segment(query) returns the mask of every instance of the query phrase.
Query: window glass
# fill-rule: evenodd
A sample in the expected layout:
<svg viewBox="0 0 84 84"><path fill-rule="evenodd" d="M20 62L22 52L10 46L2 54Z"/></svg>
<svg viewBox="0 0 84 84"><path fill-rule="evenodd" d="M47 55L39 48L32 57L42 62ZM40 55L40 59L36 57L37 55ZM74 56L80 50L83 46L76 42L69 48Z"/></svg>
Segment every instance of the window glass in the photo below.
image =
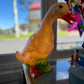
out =
<svg viewBox="0 0 84 84"><path fill-rule="evenodd" d="M83 48L81 47L83 40L83 34L81 38L78 31L79 30L76 30L69 32L69 29L70 25L66 22L63 20L59 19L57 22L57 50L61 50L72 49Z"/></svg>
<svg viewBox="0 0 84 84"><path fill-rule="evenodd" d="M28 39L31 35L39 29L39 27L41 19L41 15L40 13L41 9L41 5L40 0L1 0L0 3L0 54L7 53L15 53L17 51L22 51L24 47L25 46Z"/></svg>

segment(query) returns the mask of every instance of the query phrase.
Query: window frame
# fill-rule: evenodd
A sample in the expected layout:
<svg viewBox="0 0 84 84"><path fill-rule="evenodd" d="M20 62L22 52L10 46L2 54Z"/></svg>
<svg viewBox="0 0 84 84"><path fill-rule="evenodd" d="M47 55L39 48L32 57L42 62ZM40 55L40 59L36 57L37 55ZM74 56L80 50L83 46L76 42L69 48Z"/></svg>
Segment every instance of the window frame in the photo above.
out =
<svg viewBox="0 0 84 84"><path fill-rule="evenodd" d="M55 61L59 59L63 59L70 58L73 53L74 55L74 49L62 50L57 50L57 19L53 24L52 26L54 35L54 49L53 50L48 57L48 60L51 61ZM42 20L50 6L58 1L56 0L41 0L41 22ZM79 53L81 56L81 52L82 53L84 49L79 49ZM48 2L50 3L47 3Z"/></svg>

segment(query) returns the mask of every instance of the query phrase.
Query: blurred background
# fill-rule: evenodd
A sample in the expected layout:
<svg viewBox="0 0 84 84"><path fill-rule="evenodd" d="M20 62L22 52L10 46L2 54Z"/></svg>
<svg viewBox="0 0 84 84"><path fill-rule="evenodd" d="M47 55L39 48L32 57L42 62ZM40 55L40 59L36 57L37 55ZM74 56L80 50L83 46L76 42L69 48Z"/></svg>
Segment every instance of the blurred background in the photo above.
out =
<svg viewBox="0 0 84 84"><path fill-rule="evenodd" d="M15 39L13 38L20 37L18 38L22 37L26 37L28 35L30 36L32 34L36 31L37 31L40 26L40 16L41 18L40 13L41 6L40 1L41 0L1 0L0 7L0 40L11 39Z"/></svg>
<svg viewBox="0 0 84 84"><path fill-rule="evenodd" d="M28 38L39 29L41 22L41 0L0 0L0 54L9 53L15 53L18 49L18 51L22 51L26 43ZM57 19L57 35L56 33L57 39L57 50L61 50L72 49L81 48L81 46L83 39L83 34L81 38L80 39L79 32L75 30L76 31L68 32L68 30L70 26L70 25L63 20L59 19L58 21ZM58 0L58 2L64 2L64 0Z"/></svg>

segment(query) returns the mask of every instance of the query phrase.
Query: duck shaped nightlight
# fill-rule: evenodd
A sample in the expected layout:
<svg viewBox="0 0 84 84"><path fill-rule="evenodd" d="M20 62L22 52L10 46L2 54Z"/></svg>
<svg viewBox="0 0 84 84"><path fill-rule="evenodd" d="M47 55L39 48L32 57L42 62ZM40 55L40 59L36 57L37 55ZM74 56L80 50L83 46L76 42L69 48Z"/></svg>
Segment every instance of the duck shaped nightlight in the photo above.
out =
<svg viewBox="0 0 84 84"><path fill-rule="evenodd" d="M72 14L69 14L69 10L67 4L62 2L58 3L55 3L54 6L53 4L46 14L40 26L39 30L35 33L29 38L25 47L21 53L17 51L16 52L16 58L23 63L27 64L28 66L29 64L29 69L30 73L33 73L34 77L38 77L44 72L50 72L52 69L49 67L46 59L53 49L54 47L54 36L53 32L52 27L53 22L57 19L63 19L67 21L69 23L71 23L71 21L75 21L75 19Z"/></svg>

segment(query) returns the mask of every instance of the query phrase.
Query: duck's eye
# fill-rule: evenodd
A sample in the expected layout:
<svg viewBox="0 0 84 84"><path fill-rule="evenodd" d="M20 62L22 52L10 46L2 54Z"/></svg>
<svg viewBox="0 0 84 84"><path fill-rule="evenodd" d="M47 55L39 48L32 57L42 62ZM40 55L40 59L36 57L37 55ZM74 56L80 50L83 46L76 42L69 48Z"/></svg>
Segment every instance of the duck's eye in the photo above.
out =
<svg viewBox="0 0 84 84"><path fill-rule="evenodd" d="M64 6L60 5L59 8L62 8Z"/></svg>

